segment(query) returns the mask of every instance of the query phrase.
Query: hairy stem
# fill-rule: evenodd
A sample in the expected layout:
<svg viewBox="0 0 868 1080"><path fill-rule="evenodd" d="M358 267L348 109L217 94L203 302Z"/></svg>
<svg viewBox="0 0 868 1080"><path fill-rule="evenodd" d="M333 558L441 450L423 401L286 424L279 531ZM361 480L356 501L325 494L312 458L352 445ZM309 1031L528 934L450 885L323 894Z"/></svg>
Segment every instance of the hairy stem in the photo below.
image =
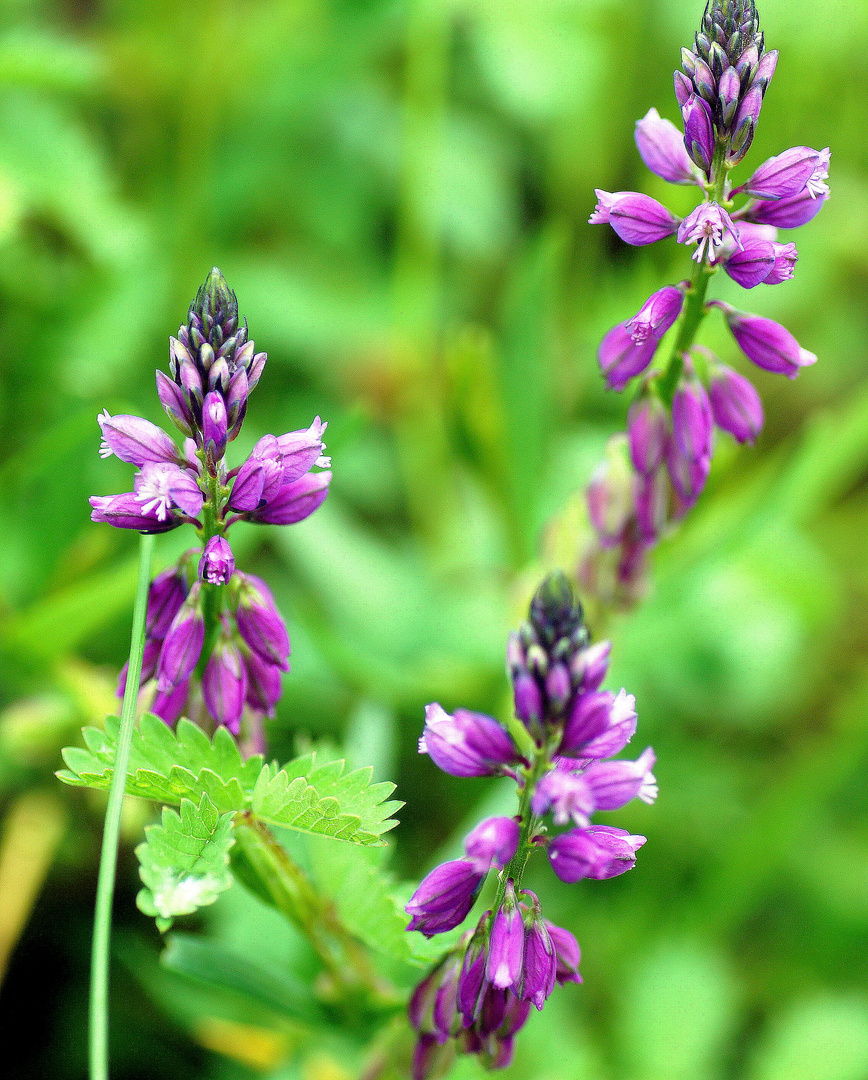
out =
<svg viewBox="0 0 868 1080"><path fill-rule="evenodd" d="M109 792L102 845L96 897L91 963L91 981L89 1023L89 1080L108 1080L108 971L112 908L115 882L121 816L144 649L147 601L154 536L142 534L141 538L139 575L133 613L130 654L115 763Z"/></svg>

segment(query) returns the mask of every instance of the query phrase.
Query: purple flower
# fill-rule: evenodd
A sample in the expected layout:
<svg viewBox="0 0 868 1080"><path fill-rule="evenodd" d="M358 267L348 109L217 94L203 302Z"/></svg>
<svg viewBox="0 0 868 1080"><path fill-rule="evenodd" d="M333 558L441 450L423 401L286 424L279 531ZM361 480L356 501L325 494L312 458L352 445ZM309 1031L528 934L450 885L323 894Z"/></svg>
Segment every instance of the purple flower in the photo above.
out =
<svg viewBox="0 0 868 1080"><path fill-rule="evenodd" d="M656 760L653 750L647 748L637 760L597 761L591 763L582 777L589 789L594 809L599 810L618 809L637 797L650 804L655 801L657 794L657 783L651 771Z"/></svg>
<svg viewBox="0 0 868 1080"><path fill-rule="evenodd" d="M661 464L669 428L669 411L655 393L647 393L632 403L628 413L628 431L631 458L633 465L637 472L644 476L652 475Z"/></svg>
<svg viewBox="0 0 868 1080"><path fill-rule="evenodd" d="M577 941L572 933L545 920L545 924L554 947L557 961L556 972L556 981L561 984L568 982L583 982L578 970L581 957L581 952Z"/></svg>
<svg viewBox="0 0 868 1080"><path fill-rule="evenodd" d="M741 349L750 360L765 370L795 378L801 368L816 363L816 355L802 348L794 337L784 327L770 319L749 313L741 312L720 301L711 301L710 306L718 306L723 312L732 333Z"/></svg>
<svg viewBox="0 0 868 1080"><path fill-rule="evenodd" d="M652 338L659 342L678 317L682 309L684 297L684 290L683 286L666 286L655 292L643 305L635 316L625 322L624 326L635 343L639 345Z"/></svg>
<svg viewBox="0 0 868 1080"><path fill-rule="evenodd" d="M793 196L804 190L809 181L814 177L821 160L820 152L805 146L797 146L769 159L760 166L746 182L732 192L733 195L743 193L760 199L775 200Z"/></svg>
<svg viewBox="0 0 868 1080"><path fill-rule="evenodd" d="M229 501L229 507L234 510L245 511L254 511L264 506L276 497L284 483L284 460L278 439L271 435L266 435L258 441L249 457L241 466L235 479Z"/></svg>
<svg viewBox="0 0 868 1080"><path fill-rule="evenodd" d="M232 641L228 629L224 626L224 631L215 645L202 676L202 689L204 701L209 714L217 723L226 727L235 735L239 734L240 720L244 707L247 690L247 679L245 666L238 648Z"/></svg>
<svg viewBox="0 0 868 1080"><path fill-rule="evenodd" d="M183 519L175 516L158 517L155 511L145 511L140 501L135 493L124 493L119 495L102 497L93 496L88 499L92 509L91 520L98 523L106 523L118 528L131 529L146 533L162 533L175 528L183 523Z"/></svg>
<svg viewBox="0 0 868 1080"><path fill-rule="evenodd" d="M298 522L312 514L325 500L331 478L331 470L314 474L310 473L298 480L282 486L271 501L260 509L244 514L247 520L264 524L286 525Z"/></svg>
<svg viewBox="0 0 868 1080"><path fill-rule="evenodd" d="M585 745L591 742L608 730L611 712L615 698L610 691L584 693L577 696L571 714L564 727L564 732L558 752L563 755L583 753Z"/></svg>
<svg viewBox="0 0 868 1080"><path fill-rule="evenodd" d="M531 807L534 814L541 816L551 810L555 825L563 825L572 820L578 825L586 826L590 824L590 816L596 808L594 793L583 776L555 768L544 775L537 784L531 802Z"/></svg>
<svg viewBox="0 0 868 1080"><path fill-rule="evenodd" d="M246 672L246 703L251 709L273 718L275 706L282 693L281 666L264 659L258 653L245 649L242 653Z"/></svg>
<svg viewBox="0 0 868 1080"><path fill-rule="evenodd" d="M774 266L763 282L768 285L777 284L790 279L794 276L794 270L795 264L798 260L798 254L795 244L791 242L786 244L773 243L775 259Z"/></svg>
<svg viewBox="0 0 868 1080"><path fill-rule="evenodd" d="M710 469L713 420L708 396L701 384L695 378L681 381L675 393L672 408L672 435L667 443L665 454L667 468L674 487L686 505L693 505L703 488Z"/></svg>
<svg viewBox="0 0 868 1080"><path fill-rule="evenodd" d="M226 449L228 433L227 415L225 402L221 393L212 389L205 397L202 408L202 426L204 447L210 462L215 463L223 458Z"/></svg>
<svg viewBox="0 0 868 1080"><path fill-rule="evenodd" d="M557 876L566 883L573 883L584 878L601 880L622 874L635 865L635 853L646 841L645 836L631 835L625 830L607 826L594 825L587 828L577 828L554 838L548 846L549 859Z"/></svg>
<svg viewBox="0 0 868 1080"><path fill-rule="evenodd" d="M752 143L763 100L763 89L753 85L742 98L733 127L733 133L728 145L726 153L726 162L731 165L736 164L743 159Z"/></svg>
<svg viewBox="0 0 868 1080"><path fill-rule="evenodd" d="M707 102L694 93L690 96L681 109L684 122L684 144L690 159L703 170L705 174L709 174L715 146L715 136L711 111Z"/></svg>
<svg viewBox="0 0 868 1080"><path fill-rule="evenodd" d="M726 273L745 289L750 289L767 280L776 265L775 247L773 243L756 238L742 239L742 247L731 254L723 263Z"/></svg>
<svg viewBox="0 0 868 1080"><path fill-rule="evenodd" d="M608 725L603 732L582 745L568 748L562 745L558 752L567 758L577 756L583 759L595 759L609 757L621 751L633 737L637 724L637 715L635 709L635 697L622 689L615 697L608 715Z"/></svg>
<svg viewBox="0 0 868 1080"><path fill-rule="evenodd" d="M664 470L659 470L639 478L635 499L635 515L641 543L655 544L666 525L669 505L669 487ZM664 458L668 445L668 441L664 446Z"/></svg>
<svg viewBox="0 0 868 1080"><path fill-rule="evenodd" d="M643 194L632 192L609 193L598 189L594 191L599 201L588 223L609 223L620 238L632 246L641 246L649 244L673 234L677 228L679 219L659 202Z"/></svg>
<svg viewBox="0 0 868 1080"><path fill-rule="evenodd" d="M146 463L136 475L134 482L135 496L145 514L153 514L161 521L168 520L173 510L178 510L193 519L201 512L204 501L203 493L195 477L191 471L169 463Z"/></svg>
<svg viewBox="0 0 868 1080"><path fill-rule="evenodd" d="M216 585L223 585L227 583L235 571L235 560L228 541L223 536L213 536L206 544L199 563L198 576L201 581Z"/></svg>
<svg viewBox="0 0 868 1080"><path fill-rule="evenodd" d="M162 639L165 635L188 593L188 588L186 574L175 565L156 576L150 584L147 603L146 629L149 636Z"/></svg>
<svg viewBox="0 0 868 1080"><path fill-rule="evenodd" d="M728 128L735 118L741 94L741 83L740 74L734 66L727 66L718 78L717 94L721 121L723 128Z"/></svg>
<svg viewBox="0 0 868 1080"><path fill-rule="evenodd" d="M822 208L824 202L828 197L828 188L825 193L815 194L809 187L805 187L799 194L773 202L752 202L739 213L747 221L788 229L800 227L814 218Z"/></svg>
<svg viewBox="0 0 868 1080"><path fill-rule="evenodd" d="M675 125L668 120L661 118L655 108L651 108L643 118L636 122L635 137L636 144L643 161L648 169L668 182L675 184L696 184L701 182L696 168L686 151L681 133Z"/></svg>
<svg viewBox="0 0 868 1080"><path fill-rule="evenodd" d="M185 679L176 686L166 691L161 690L158 684L150 706L150 712L159 717L167 724L172 726L182 714L187 703L190 687L190 679Z"/></svg>
<svg viewBox="0 0 868 1080"><path fill-rule="evenodd" d="M195 428L195 418L182 389L178 385L162 372L158 370L155 374L158 397L165 411L174 424L181 430L184 435L189 437L193 435Z"/></svg>
<svg viewBox="0 0 868 1080"><path fill-rule="evenodd" d="M597 690L604 679L608 669L609 657L611 650L611 641L602 641L586 648L578 653L572 665L574 673L578 680L581 691L585 693Z"/></svg>
<svg viewBox="0 0 868 1080"><path fill-rule="evenodd" d="M190 676L195 668L200 656L204 640L204 622L201 610L200 585L196 582L176 615L166 635L157 668L158 689L165 694Z"/></svg>
<svg viewBox="0 0 868 1080"><path fill-rule="evenodd" d="M239 634L247 646L264 660L284 670L289 670L288 658L291 650L286 627L277 609L269 589L262 580L252 575L239 575L240 581L239 599L236 617Z"/></svg>
<svg viewBox="0 0 868 1080"><path fill-rule="evenodd" d="M419 743L419 752L429 754L436 765L443 771L456 776L475 776L492 775L502 772L505 767L515 765L521 760L511 736L496 720L482 714L459 709L450 717L438 703L427 705L425 728Z"/></svg>
<svg viewBox="0 0 868 1080"><path fill-rule="evenodd" d="M457 1005L463 1017L464 1027L470 1027L479 1012L483 994L488 985L485 976L487 956L487 922L490 912L486 912L482 917L468 945L465 953L459 978Z"/></svg>
<svg viewBox="0 0 868 1080"><path fill-rule="evenodd" d="M486 967L486 978L494 986L502 989L517 988L521 979L524 954L524 929L522 917L516 898L512 879L507 882L503 903L494 916L490 933Z"/></svg>
<svg viewBox="0 0 868 1080"><path fill-rule="evenodd" d="M424 878L404 909L412 918L407 930L418 930L428 937L453 929L463 921L472 907L485 876L477 871L473 862L466 860L457 860L440 864Z"/></svg>
<svg viewBox="0 0 868 1080"><path fill-rule="evenodd" d="M730 216L721 206L713 202L706 202L699 205L688 217L683 220L678 228L677 241L684 244L697 243L698 246L692 257L694 261L701 262L706 255L709 261L715 261L718 249L729 238L737 247L741 247L737 231Z"/></svg>
<svg viewBox="0 0 868 1080"><path fill-rule="evenodd" d="M732 435L740 443L753 443L762 428L764 419L762 404L758 392L748 380L728 366L719 363L715 366L709 389L709 396L715 424Z"/></svg>
<svg viewBox="0 0 868 1080"><path fill-rule="evenodd" d="M314 466L328 468L331 459L323 459L324 444L321 438L328 425L317 416L309 428L291 432L277 438L284 465L283 483L288 484L298 479Z"/></svg>
<svg viewBox="0 0 868 1080"><path fill-rule="evenodd" d="M541 1010L555 986L558 964L555 948L546 925L539 912L539 905L537 900L525 924L524 964L518 996L522 999L532 1001L537 1010Z"/></svg>
<svg viewBox="0 0 868 1080"><path fill-rule="evenodd" d="M650 363L657 349L658 339L652 336L638 343L626 327L626 323L619 323L605 335L598 349L598 359L601 371L606 378L607 388L619 391L634 377L644 371Z"/></svg>
<svg viewBox="0 0 868 1080"><path fill-rule="evenodd" d="M113 454L122 460L140 468L147 463L178 463L178 450L176 444L161 428L140 417L123 414L112 416L105 410L97 419L102 433L100 456L105 458Z"/></svg>
<svg viewBox="0 0 868 1080"><path fill-rule="evenodd" d="M519 840L519 824L515 818L505 817L490 817L480 822L465 838L464 847L466 855L474 864L479 872L487 873L493 863L499 869L503 869L515 855Z"/></svg>

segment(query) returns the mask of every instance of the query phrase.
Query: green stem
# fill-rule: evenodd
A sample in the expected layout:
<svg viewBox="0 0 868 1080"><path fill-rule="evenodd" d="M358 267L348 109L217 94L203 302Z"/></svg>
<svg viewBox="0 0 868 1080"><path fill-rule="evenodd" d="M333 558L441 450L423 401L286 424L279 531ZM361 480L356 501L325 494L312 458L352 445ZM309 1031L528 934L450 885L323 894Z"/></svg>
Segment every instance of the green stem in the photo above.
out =
<svg viewBox="0 0 868 1080"><path fill-rule="evenodd" d="M512 879L516 892L519 892L522 876L528 859L535 846L532 842L538 820L537 816L532 813L530 803L537 784L549 767L558 735L555 744L536 747L530 766L526 771L525 781L520 793L519 800L520 835L515 855L500 874L495 900L491 911L496 912L503 900L507 882Z"/></svg>
<svg viewBox="0 0 868 1080"><path fill-rule="evenodd" d="M118 850L121 816L144 649L146 613L151 561L154 539L153 535L141 535L139 576L133 614L130 654L117 748L106 813L96 897L91 964L91 980L89 1026L89 1080L108 1080L108 967L112 909Z"/></svg>

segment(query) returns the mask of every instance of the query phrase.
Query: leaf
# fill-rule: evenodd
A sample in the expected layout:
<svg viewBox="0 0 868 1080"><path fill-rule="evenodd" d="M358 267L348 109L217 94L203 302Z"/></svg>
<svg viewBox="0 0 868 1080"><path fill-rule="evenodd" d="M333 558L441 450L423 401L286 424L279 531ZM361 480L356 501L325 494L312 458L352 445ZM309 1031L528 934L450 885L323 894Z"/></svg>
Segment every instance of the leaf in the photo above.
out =
<svg viewBox="0 0 868 1080"><path fill-rule="evenodd" d="M200 907L213 903L233 882L229 866L229 850L235 842L232 832L233 813L219 814L207 794L202 793L198 806L188 799L181 800L180 814L168 808L163 809L161 825L150 825L145 829L146 840L135 849L140 862L140 875L145 886L137 897L138 907L146 914L156 917L158 927L164 931L171 926L175 916L193 913Z"/></svg>
<svg viewBox="0 0 868 1080"><path fill-rule="evenodd" d="M378 844L382 834L398 824L389 816L403 804L388 798L395 786L385 782L371 785L371 768L345 773L343 760L319 764L315 754L302 755L279 770L276 764L264 764L261 754L243 760L235 741L225 728L218 728L212 739L190 721L182 718L175 733L158 717L145 714L133 736L126 793L178 806L184 798L198 803L204 793L220 813L251 810L265 822L362 844ZM67 748L62 752L68 768L57 773L60 779L69 784L107 790L111 782L119 725L117 717L107 717L105 731L88 727L83 733L87 749Z"/></svg>

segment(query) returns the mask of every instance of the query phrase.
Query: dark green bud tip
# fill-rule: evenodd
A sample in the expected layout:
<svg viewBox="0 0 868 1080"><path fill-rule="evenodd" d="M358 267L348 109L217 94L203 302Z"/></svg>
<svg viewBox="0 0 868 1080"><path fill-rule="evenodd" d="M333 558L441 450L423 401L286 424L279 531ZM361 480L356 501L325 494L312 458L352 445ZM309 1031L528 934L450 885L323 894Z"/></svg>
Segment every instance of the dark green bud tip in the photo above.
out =
<svg viewBox="0 0 868 1080"><path fill-rule="evenodd" d="M238 305L235 293L230 290L224 277L219 268L213 267L204 283L199 289L190 311L191 315L197 315L205 325L222 324L237 320L238 312Z"/></svg>
<svg viewBox="0 0 868 1080"><path fill-rule="evenodd" d="M582 606L575 597L569 581L563 572L559 570L548 575L544 580L533 597L530 607L530 621L540 638L549 645L558 639L571 636L583 623L583 613Z"/></svg>

